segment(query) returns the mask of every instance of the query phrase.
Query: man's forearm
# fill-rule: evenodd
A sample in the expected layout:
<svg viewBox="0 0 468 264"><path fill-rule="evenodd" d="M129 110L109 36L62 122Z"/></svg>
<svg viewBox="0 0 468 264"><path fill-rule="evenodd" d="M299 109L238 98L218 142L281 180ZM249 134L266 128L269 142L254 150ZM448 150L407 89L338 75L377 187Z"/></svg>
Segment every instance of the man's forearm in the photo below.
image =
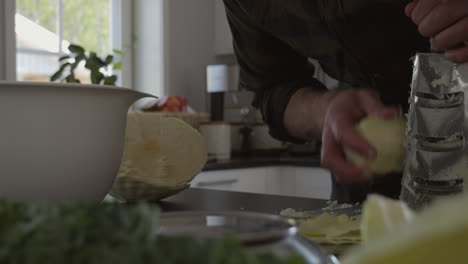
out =
<svg viewBox="0 0 468 264"><path fill-rule="evenodd" d="M284 124L289 134L294 137L303 140L320 139L323 127L323 123L329 102L334 98L338 91L319 91L307 88L301 88L291 98L284 114Z"/></svg>

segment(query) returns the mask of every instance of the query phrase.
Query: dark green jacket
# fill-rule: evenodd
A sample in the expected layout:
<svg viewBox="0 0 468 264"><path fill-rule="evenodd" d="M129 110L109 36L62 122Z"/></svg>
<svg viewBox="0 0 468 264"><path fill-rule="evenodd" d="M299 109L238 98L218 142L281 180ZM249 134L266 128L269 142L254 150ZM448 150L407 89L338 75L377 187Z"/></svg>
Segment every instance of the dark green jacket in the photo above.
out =
<svg viewBox="0 0 468 264"><path fill-rule="evenodd" d="M404 14L405 1L399 0L224 0L227 15L233 35L235 53L241 69L240 78L240 87L255 92L254 106L260 108L265 122L269 125L271 134L280 140L300 142L288 135L283 123L283 114L291 96L297 89L304 87L325 90L325 86L313 78L314 68L309 62L308 58L316 59L328 75L351 87L372 88L379 92L384 103L402 106L407 109L412 71L411 57L417 52L427 52L429 48L429 41L418 34L416 26ZM334 184L334 192L348 193L341 200L362 200L367 192L372 191L372 184L350 186ZM399 179L376 183L386 189L393 185L388 196L394 196L399 190Z"/></svg>
<svg viewBox="0 0 468 264"><path fill-rule="evenodd" d="M286 132L282 123L284 109L294 91L305 86L309 86L315 89L326 89L323 85L313 78L314 68L308 61L309 57L318 60L326 73L335 79L355 87L378 89L384 103L407 106L412 72L412 65L410 58L418 51L424 52L429 50L429 42L418 34L416 26L404 14L405 1L397 0L224 0L228 19L233 33L235 53L241 68L240 81L241 87L255 92L254 106L261 108L264 119L271 129L272 135L282 140L295 141Z"/></svg>

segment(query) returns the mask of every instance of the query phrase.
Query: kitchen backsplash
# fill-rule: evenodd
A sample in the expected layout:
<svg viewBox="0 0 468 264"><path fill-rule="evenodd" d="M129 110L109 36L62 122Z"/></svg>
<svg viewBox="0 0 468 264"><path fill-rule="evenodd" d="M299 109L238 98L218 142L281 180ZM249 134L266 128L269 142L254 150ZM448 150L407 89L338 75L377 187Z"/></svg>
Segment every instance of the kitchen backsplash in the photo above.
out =
<svg viewBox="0 0 468 264"><path fill-rule="evenodd" d="M268 132L268 127L263 122L260 111L254 108L251 104L254 96L252 92L247 91L233 91L225 93L224 98L224 121L231 123L231 146L233 151L236 152L241 149L242 141L240 130L245 124L245 120L252 129L252 133L250 138L251 146L250 145L252 151L271 151L283 149L285 144L271 137ZM242 118L244 113L247 118Z"/></svg>
<svg viewBox="0 0 468 264"><path fill-rule="evenodd" d="M246 91L234 91L225 93L224 98L224 121L232 123L239 123L243 122L242 114L242 110L248 109L247 119L249 123L263 123L260 111L254 108L251 104L254 96L252 92Z"/></svg>

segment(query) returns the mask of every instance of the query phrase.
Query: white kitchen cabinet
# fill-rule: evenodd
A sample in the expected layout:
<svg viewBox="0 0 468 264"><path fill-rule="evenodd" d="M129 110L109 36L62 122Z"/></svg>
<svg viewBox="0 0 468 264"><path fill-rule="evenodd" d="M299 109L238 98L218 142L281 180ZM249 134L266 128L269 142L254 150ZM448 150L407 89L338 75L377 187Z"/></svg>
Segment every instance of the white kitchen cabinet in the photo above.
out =
<svg viewBox="0 0 468 264"><path fill-rule="evenodd" d="M298 167L294 168L295 173L296 187L296 196L314 198L329 199L330 197L332 185L330 172L324 169L320 168L315 168Z"/></svg>
<svg viewBox="0 0 468 264"><path fill-rule="evenodd" d="M324 199L330 199L331 187L330 173L324 169L311 167L281 166L272 166L270 167L265 167L241 169L222 170L203 172L198 175L192 182L192 188L199 188L245 192L266 194Z"/></svg>
<svg viewBox="0 0 468 264"><path fill-rule="evenodd" d="M225 11L223 0L215 0L215 22L214 39L215 55L223 55L234 54L232 42L232 35L229 26Z"/></svg>
<svg viewBox="0 0 468 264"><path fill-rule="evenodd" d="M266 178L266 174L264 168L250 168L248 169L243 169L223 170L203 172L196 176L192 182L191 186L195 188L201 188L219 190L223 190L238 191L256 193L266 193L266 188L265 184Z"/></svg>
<svg viewBox="0 0 468 264"><path fill-rule="evenodd" d="M331 183L330 174L328 171L321 168L291 166L284 166L280 167L275 167L269 168L270 173L267 179L267 193L279 195L313 198L322 199L329 199L331 192Z"/></svg>
<svg viewBox="0 0 468 264"><path fill-rule="evenodd" d="M276 167L267 167L266 170L267 171L266 184L267 193L270 194L286 196L295 196L295 192L296 188L295 183L295 176L294 171L289 170L288 167L274 166Z"/></svg>

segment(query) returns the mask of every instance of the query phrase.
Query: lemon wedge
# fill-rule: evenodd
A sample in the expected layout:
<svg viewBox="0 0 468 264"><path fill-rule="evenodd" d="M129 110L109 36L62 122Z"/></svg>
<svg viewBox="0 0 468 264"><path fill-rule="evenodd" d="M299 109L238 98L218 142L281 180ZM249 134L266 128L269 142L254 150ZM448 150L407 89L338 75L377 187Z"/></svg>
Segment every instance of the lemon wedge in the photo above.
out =
<svg viewBox="0 0 468 264"><path fill-rule="evenodd" d="M383 196L375 194L368 195L368 197L363 206L363 211L361 223L361 234L363 243L365 243L386 234L394 231L403 224L408 223L413 219L414 213L404 202L387 198Z"/></svg>
<svg viewBox="0 0 468 264"><path fill-rule="evenodd" d="M371 243L367 243L351 250L341 258L341 264L413 264L420 263L429 264L452 263L468 263L468 195L466 195L442 199L416 215L410 223L403 224L395 230L386 234L373 239Z"/></svg>

